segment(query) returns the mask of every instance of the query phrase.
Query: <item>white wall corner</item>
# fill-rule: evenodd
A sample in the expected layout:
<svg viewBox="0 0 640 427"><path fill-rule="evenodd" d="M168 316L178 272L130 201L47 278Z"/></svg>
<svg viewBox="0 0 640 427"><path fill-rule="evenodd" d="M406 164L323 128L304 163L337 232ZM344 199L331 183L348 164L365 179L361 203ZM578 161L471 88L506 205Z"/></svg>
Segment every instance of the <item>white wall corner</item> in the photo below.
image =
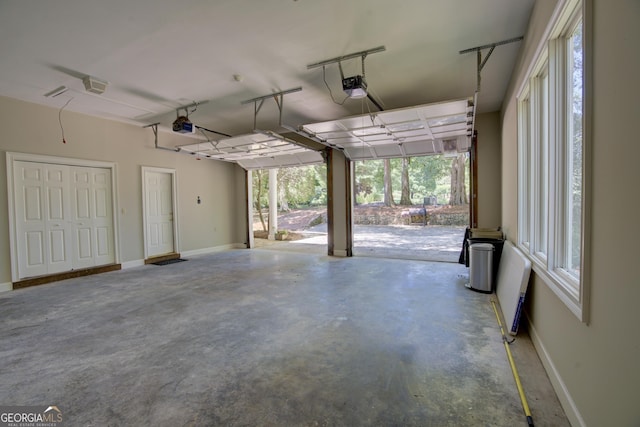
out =
<svg viewBox="0 0 640 427"><path fill-rule="evenodd" d="M125 269L137 267L145 265L144 260L140 259L141 260L137 260L129 261L121 263L121 267L123 270Z"/></svg>
<svg viewBox="0 0 640 427"><path fill-rule="evenodd" d="M527 328L533 344L544 367L569 421L572 426L586 427L586 424L579 411L566 386L542 342L534 326L526 314Z"/></svg>
<svg viewBox="0 0 640 427"><path fill-rule="evenodd" d="M13 285L11 282L8 282L4 283L0 283L0 292L5 292L14 290L13 289Z"/></svg>

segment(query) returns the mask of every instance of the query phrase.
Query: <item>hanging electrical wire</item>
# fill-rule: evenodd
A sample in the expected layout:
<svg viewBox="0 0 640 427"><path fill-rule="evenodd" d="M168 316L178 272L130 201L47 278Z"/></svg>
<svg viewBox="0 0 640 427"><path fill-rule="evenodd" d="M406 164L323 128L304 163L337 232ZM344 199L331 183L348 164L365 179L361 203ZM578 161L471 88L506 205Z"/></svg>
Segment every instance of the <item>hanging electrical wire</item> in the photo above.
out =
<svg viewBox="0 0 640 427"><path fill-rule="evenodd" d="M361 148L362 152L362 156L364 156L364 152L366 148L365 137L366 133L364 129L365 129L365 123L364 108L366 103L367 103L366 98L361 98L361 112L362 120L361 124L362 132L360 139L362 143ZM368 105L367 104L367 109L368 109Z"/></svg>
<svg viewBox="0 0 640 427"><path fill-rule="evenodd" d="M196 160L201 160L200 153L200 141L198 141L197 149L196 154ZM205 132L204 129L198 128L199 131L205 136L206 140L207 143L211 143L211 141L209 137ZM191 112L193 113L195 110L195 109ZM197 108L197 103L196 105L196 110Z"/></svg>
<svg viewBox="0 0 640 427"><path fill-rule="evenodd" d="M205 137L207 141L207 142L211 142L211 141L208 135L205 133L203 128L201 128L197 127L197 128Z"/></svg>
<svg viewBox="0 0 640 427"><path fill-rule="evenodd" d="M59 124L61 129L62 141L63 144L66 144L66 138L65 140L64 130L62 122L61 117L62 112L74 98L72 97L60 108L58 116L59 120Z"/></svg>
<svg viewBox="0 0 640 427"><path fill-rule="evenodd" d="M322 68L323 70L323 80L329 92L331 98L334 103L343 106L346 101L346 100L350 98L351 97L347 96L340 102L336 101L333 94L331 89L326 79L326 68L323 64Z"/></svg>

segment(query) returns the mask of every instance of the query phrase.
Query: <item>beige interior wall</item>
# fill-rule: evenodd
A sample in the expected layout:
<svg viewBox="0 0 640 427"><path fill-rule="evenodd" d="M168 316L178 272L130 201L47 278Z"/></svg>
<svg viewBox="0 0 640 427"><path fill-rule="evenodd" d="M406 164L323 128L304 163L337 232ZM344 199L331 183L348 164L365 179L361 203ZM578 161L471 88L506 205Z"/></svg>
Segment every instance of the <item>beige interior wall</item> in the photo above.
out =
<svg viewBox="0 0 640 427"><path fill-rule="evenodd" d="M498 111L492 113L480 114L476 116L475 127L478 133L477 159L478 163L477 171L478 197L478 227L485 228L492 228L501 226L501 178L500 171L501 157L500 134L500 115Z"/></svg>
<svg viewBox="0 0 640 427"><path fill-rule="evenodd" d="M67 144L61 142L61 130L58 121L58 109L51 108L0 97L0 220L0 284L11 282L7 194L6 151L112 162L117 164L117 184L120 263L143 260L144 254L142 219L142 165L176 170L178 195L179 249L184 252L244 243L246 231L244 221L237 218L237 212L245 212L237 202L244 199L245 187L235 164L208 160L196 160L193 156L155 149L153 130L67 111L61 113ZM190 143L192 139L171 133L159 132L159 145L166 146ZM201 197L202 203L196 204L197 195Z"/></svg>
<svg viewBox="0 0 640 427"><path fill-rule="evenodd" d="M590 324L581 323L555 295L540 277L534 274L527 297L526 315L538 349L573 424L592 426L640 426L638 402L640 340L637 331L640 315L637 305L640 300L640 283L637 270L639 233L636 225L640 202L637 187L640 182L640 169L637 165L640 154L636 128L639 110L637 104L639 92L640 60L636 43L640 38L640 2L593 0L593 118L591 122L593 155L591 178L593 182L591 209L592 214L591 249L587 261L591 265ZM517 223L516 162L516 105L514 89L521 80L542 31L552 12L556 1L537 1L525 41L525 54L522 62L516 69L515 79L503 108L502 131L502 215L510 240L515 240Z"/></svg>

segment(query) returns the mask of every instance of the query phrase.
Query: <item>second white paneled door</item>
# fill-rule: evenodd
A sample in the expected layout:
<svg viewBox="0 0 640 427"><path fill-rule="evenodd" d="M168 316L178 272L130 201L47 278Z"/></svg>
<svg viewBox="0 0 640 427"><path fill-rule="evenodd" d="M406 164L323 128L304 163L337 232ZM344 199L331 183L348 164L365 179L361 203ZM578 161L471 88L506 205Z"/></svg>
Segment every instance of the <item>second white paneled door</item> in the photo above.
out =
<svg viewBox="0 0 640 427"><path fill-rule="evenodd" d="M174 231L174 202L173 198L174 190L173 185L174 173L153 168L143 168L144 190L144 194L146 254L146 258L172 253L176 251L175 246Z"/></svg>
<svg viewBox="0 0 640 427"><path fill-rule="evenodd" d="M74 241L72 247L74 251L73 256L74 267L85 268L113 263L114 259L113 225L111 192L111 175L109 169L85 167L72 167L71 172L71 204L72 208L70 224Z"/></svg>

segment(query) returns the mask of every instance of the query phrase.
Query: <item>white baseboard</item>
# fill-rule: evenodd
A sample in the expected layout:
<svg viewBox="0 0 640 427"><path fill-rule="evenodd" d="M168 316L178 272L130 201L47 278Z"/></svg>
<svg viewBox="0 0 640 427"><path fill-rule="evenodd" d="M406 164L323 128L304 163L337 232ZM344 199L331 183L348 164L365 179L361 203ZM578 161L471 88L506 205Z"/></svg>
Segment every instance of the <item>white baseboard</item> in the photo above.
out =
<svg viewBox="0 0 640 427"><path fill-rule="evenodd" d="M7 282L5 283L0 283L0 292L12 291L13 289L13 285L11 282Z"/></svg>
<svg viewBox="0 0 640 427"><path fill-rule="evenodd" d="M180 251L180 256L184 257L207 254L226 251L236 249L245 249L247 244L241 243L235 243L233 244L223 245L219 246L199 249L187 251ZM126 269L136 267L144 266L145 264L144 259L122 262L121 265L122 269Z"/></svg>
<svg viewBox="0 0 640 427"><path fill-rule="evenodd" d="M534 346L551 382L553 387L572 426L587 427L579 411L566 386L549 355L530 319L526 316L528 331Z"/></svg>
<svg viewBox="0 0 640 427"><path fill-rule="evenodd" d="M129 261L121 263L121 267L123 270L126 269L135 267L144 266L144 260L140 259L142 260L137 260Z"/></svg>
<svg viewBox="0 0 640 427"><path fill-rule="evenodd" d="M218 246L187 251L180 251L180 255L183 257L208 254L213 253L226 251L234 249L242 249L246 248L246 245L241 243L236 243L232 244Z"/></svg>

